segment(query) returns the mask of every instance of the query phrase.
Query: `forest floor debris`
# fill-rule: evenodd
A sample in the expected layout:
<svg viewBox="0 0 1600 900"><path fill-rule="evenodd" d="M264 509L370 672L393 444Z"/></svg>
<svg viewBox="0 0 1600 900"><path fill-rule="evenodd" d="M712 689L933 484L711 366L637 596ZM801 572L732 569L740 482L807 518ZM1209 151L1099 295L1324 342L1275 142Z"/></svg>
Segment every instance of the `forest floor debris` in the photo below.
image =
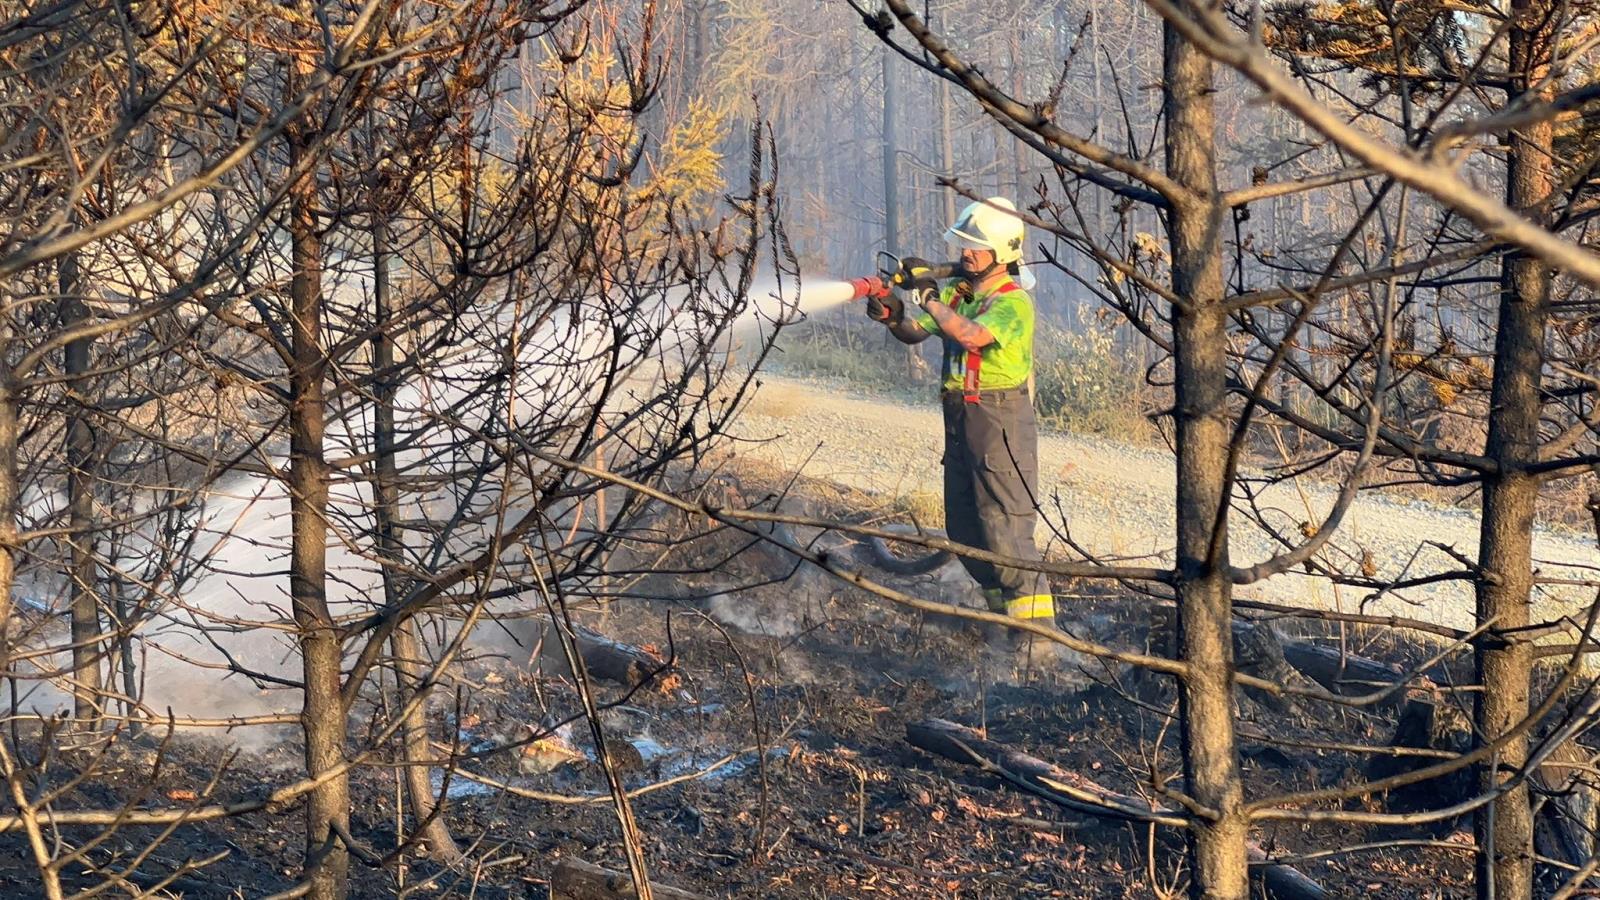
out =
<svg viewBox="0 0 1600 900"><path fill-rule="evenodd" d="M683 890L719 897L1147 897L1180 882L1173 840L1141 824L1072 820L1045 800L1016 792L993 774L936 759L906 744L906 725L928 718L950 719L1128 796L1150 797L1149 769L1171 775L1179 769L1176 727L1157 704L1128 703L1126 673L1098 666L1087 672L1039 672L1023 684L1009 684L974 632L912 615L828 579L767 583L783 555L753 546L701 582L647 578L632 587L660 599L622 601L605 613L583 613L585 627L672 664L674 680L600 684L608 741L623 767L654 872ZM556 863L566 857L625 872L613 811L583 723L561 729L557 764L527 765L535 735L578 712L578 701L563 671L542 666L524 636L520 647L471 655L454 674L467 689L437 694L434 711L441 758L454 755L461 771L435 774L448 788L447 820L478 866L450 872L423 860L357 872L355 896L391 896L402 881L426 896L545 897ZM1337 896L1455 899L1470 896L1471 858L1447 825L1408 834L1349 826L1274 823L1255 835L1267 855L1292 856L1396 837L1445 838L1434 844L1331 856L1298 864ZM1393 718L1323 705L1285 714L1245 698L1240 700L1242 741L1251 796L1343 784L1360 775L1366 759L1319 744L1387 742ZM294 815L261 820L243 817L184 828L140 869L153 876L226 848L228 855L192 879L185 897L260 895L291 887L301 843ZM1062 620L1088 628L1097 640L1129 644L1149 622L1150 600L1063 584ZM381 859L397 846L395 770L376 765L356 770L352 836ZM147 805L180 805L227 760L226 742L185 736L170 743ZM230 801L263 794L299 752L285 745L235 758L206 799ZM143 787L156 753L153 735L124 742L119 774L84 791L84 801L111 805ZM959 576L943 571L889 582L927 596L957 600L972 592ZM0 871L0 893L25 897L36 885L16 834ZM685 569L748 543L748 537L724 530L681 547ZM800 482L788 501L807 514L845 515L828 485ZM1425 658L1431 648L1382 641L1363 651L1407 667ZM740 474L745 497L784 487L754 470ZM859 553L860 547L839 537L832 552ZM101 858L127 851L108 845Z"/></svg>

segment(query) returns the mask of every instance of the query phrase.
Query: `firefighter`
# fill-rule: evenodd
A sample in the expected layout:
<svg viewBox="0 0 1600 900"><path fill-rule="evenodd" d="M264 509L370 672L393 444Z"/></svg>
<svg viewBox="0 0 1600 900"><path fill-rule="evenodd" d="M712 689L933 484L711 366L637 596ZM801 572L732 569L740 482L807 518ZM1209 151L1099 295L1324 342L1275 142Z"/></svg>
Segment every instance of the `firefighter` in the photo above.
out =
<svg viewBox="0 0 1600 900"><path fill-rule="evenodd" d="M929 266L923 260L902 260L912 296L920 300L920 309L893 295L867 298L867 315L885 324L898 341L911 345L937 336L944 344L941 397L944 425L944 505L947 534L954 541L1023 561L1040 559L1034 536L1037 519L1037 429L1031 395L1035 310L1033 300L1019 284L1025 226L1008 199L997 197L968 205L944 236L961 251L959 274L942 285L914 273ZM1054 603L1045 578L1037 573L962 557L967 572L982 588L989 610L1054 627ZM1014 637L1025 633L1004 629Z"/></svg>

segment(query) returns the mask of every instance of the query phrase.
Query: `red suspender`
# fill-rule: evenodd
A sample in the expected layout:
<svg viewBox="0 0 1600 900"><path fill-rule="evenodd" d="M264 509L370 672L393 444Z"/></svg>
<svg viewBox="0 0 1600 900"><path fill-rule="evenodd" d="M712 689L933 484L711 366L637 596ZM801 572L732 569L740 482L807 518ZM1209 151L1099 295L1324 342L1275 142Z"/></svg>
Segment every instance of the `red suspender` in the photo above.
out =
<svg viewBox="0 0 1600 900"><path fill-rule="evenodd" d="M980 404L979 379L981 364L981 353L977 350L968 350L963 381L963 399L966 404ZM987 310L996 296L1018 290L1017 286L1008 279L986 297L985 301L973 318L983 315Z"/></svg>

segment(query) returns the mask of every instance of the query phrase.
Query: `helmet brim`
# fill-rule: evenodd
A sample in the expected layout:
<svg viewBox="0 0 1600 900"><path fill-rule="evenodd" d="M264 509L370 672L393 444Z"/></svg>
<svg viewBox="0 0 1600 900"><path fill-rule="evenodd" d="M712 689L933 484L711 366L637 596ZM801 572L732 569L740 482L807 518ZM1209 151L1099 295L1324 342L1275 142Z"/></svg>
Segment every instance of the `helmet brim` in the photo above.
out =
<svg viewBox="0 0 1600 900"><path fill-rule="evenodd" d="M996 250L989 242L953 227L946 231L944 237L947 242L963 248L974 249L987 249L992 251Z"/></svg>

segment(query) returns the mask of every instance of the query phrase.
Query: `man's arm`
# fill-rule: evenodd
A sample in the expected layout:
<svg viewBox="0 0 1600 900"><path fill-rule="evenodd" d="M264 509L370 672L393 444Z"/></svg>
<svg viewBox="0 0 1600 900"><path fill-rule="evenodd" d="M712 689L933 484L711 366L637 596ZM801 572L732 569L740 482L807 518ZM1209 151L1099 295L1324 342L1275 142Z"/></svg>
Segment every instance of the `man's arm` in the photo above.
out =
<svg viewBox="0 0 1600 900"><path fill-rule="evenodd" d="M888 325L890 332L896 339L905 344L919 344L931 335L926 331L910 316L904 316L898 321Z"/></svg>
<svg viewBox="0 0 1600 900"><path fill-rule="evenodd" d="M905 302L897 296L886 297L867 297L866 310L868 317L884 324L895 338L906 344L920 343L931 334L910 316Z"/></svg>
<svg viewBox="0 0 1600 900"><path fill-rule="evenodd" d="M937 300L928 300L923 307L933 319L942 333L958 343L969 351L977 351L995 342L995 337L987 328L973 320L958 314L947 305Z"/></svg>

